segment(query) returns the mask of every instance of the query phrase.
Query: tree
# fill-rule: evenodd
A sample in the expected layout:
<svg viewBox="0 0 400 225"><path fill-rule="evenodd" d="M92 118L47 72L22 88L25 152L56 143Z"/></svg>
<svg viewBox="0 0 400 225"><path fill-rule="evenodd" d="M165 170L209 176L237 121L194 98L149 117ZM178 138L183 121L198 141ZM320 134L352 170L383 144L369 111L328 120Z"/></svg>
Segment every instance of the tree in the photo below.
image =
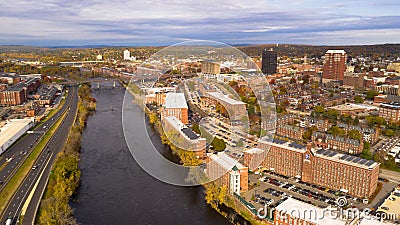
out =
<svg viewBox="0 0 400 225"><path fill-rule="evenodd" d="M362 137L360 132L357 130L349 130L348 133L348 137L352 139L361 140Z"/></svg>
<svg viewBox="0 0 400 225"><path fill-rule="evenodd" d="M198 134L202 134L201 133L200 127L198 123L194 123L192 126L192 130Z"/></svg>
<svg viewBox="0 0 400 225"><path fill-rule="evenodd" d="M157 114L153 112L152 111L149 115L149 122L152 124L156 123L158 118Z"/></svg>
<svg viewBox="0 0 400 225"><path fill-rule="evenodd" d="M363 103L364 101L364 99L360 96L355 96L354 99L355 103Z"/></svg>
<svg viewBox="0 0 400 225"><path fill-rule="evenodd" d="M338 118L339 114L339 112L337 110L331 109L329 110L323 114L324 118L329 119L331 121L336 122Z"/></svg>
<svg viewBox="0 0 400 225"><path fill-rule="evenodd" d="M366 99L371 100L373 100L375 96L380 95L378 94L380 93L375 90L368 90L366 94Z"/></svg>
<svg viewBox="0 0 400 225"><path fill-rule="evenodd" d="M370 151L370 143L365 141L364 142L364 147L362 153L361 152L360 157L366 159L371 160L373 159L373 155Z"/></svg>
<svg viewBox="0 0 400 225"><path fill-rule="evenodd" d="M323 111L325 111L323 106L314 106L313 110L318 113L321 114L325 112Z"/></svg>
<svg viewBox="0 0 400 225"><path fill-rule="evenodd" d="M355 117L353 122L353 126L354 124L355 126L359 124L359 118L357 117Z"/></svg>
<svg viewBox="0 0 400 225"><path fill-rule="evenodd" d="M215 151L221 151L225 150L226 146L226 145L224 140L217 137L215 137L211 143L211 144L213 147Z"/></svg>
<svg viewBox="0 0 400 225"><path fill-rule="evenodd" d="M388 129L387 131L386 129L385 135L389 137L393 137L395 134L395 133L392 129Z"/></svg>
<svg viewBox="0 0 400 225"><path fill-rule="evenodd" d="M344 137L346 134L345 130L344 130L341 128L337 126L331 126L333 127L329 128L328 133L332 135L337 136Z"/></svg>

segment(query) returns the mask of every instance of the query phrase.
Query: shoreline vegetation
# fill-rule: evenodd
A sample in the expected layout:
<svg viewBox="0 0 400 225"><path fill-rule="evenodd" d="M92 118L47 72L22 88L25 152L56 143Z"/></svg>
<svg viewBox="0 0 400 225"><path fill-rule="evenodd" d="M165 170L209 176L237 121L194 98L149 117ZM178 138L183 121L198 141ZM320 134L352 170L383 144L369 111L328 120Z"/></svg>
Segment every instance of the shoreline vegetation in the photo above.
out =
<svg viewBox="0 0 400 225"><path fill-rule="evenodd" d="M222 186L218 185L216 181L202 184L204 191L204 199L208 205L233 224L249 224L263 225L268 223L255 219L253 216L239 201L229 194L228 188L224 185ZM147 108L144 104L144 99L140 96L141 92L140 88L134 84L130 83L127 86L127 90L132 94L137 105L145 111L148 120L150 124L158 133L163 144L168 145L174 155L178 156L183 166L199 166L203 161L196 158L195 152L183 150L177 147L169 141L167 135L164 133L160 118L157 113ZM190 180L190 173L188 178Z"/></svg>
<svg viewBox="0 0 400 225"><path fill-rule="evenodd" d="M80 148L82 132L86 125L86 121L89 115L96 110L96 101L92 96L90 84L85 84L80 86L78 92L79 98L77 115L76 115L74 123L70 129L66 142L62 148L64 148L57 155L57 157L50 173L48 184L47 184L44 195L41 201L36 219L35 224L78 224L73 216L73 211L69 204L70 199L79 185L81 172L78 165L80 158Z"/></svg>

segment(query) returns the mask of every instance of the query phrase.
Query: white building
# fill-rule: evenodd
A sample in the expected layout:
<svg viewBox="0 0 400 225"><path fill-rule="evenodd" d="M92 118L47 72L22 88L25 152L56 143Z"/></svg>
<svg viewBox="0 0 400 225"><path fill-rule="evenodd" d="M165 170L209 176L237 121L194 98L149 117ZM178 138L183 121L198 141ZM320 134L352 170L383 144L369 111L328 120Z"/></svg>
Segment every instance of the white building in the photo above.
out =
<svg viewBox="0 0 400 225"><path fill-rule="evenodd" d="M0 129L0 155L3 153L27 131L34 125L34 119L11 119L2 127Z"/></svg>
<svg viewBox="0 0 400 225"><path fill-rule="evenodd" d="M130 53L130 52L127 48L126 51L125 49L123 53L124 55L124 60L131 60Z"/></svg>

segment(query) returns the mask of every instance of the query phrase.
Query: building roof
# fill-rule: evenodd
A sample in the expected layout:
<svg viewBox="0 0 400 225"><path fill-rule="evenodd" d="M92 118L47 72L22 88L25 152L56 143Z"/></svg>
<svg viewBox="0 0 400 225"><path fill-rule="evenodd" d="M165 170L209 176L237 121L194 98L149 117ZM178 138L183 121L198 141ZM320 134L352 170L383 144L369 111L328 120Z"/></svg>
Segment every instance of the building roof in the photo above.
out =
<svg viewBox="0 0 400 225"><path fill-rule="evenodd" d="M264 143L270 146L273 146L282 148L294 151L301 153L305 153L306 151L306 147L302 145L293 145L293 143L290 143L283 140L275 139L271 142L270 140L261 139L263 140L258 141Z"/></svg>
<svg viewBox="0 0 400 225"><path fill-rule="evenodd" d="M224 168L224 170L226 170L228 171L232 169L236 166L237 169L247 168L244 166L235 159L231 157L224 152L219 152L216 154L209 154L209 157L215 162Z"/></svg>
<svg viewBox="0 0 400 225"><path fill-rule="evenodd" d="M294 217L320 225L345 225L346 221L341 220L338 218L333 218L330 215L331 212L315 206L292 198L288 198L276 207L276 211L285 212L293 218Z"/></svg>
<svg viewBox="0 0 400 225"><path fill-rule="evenodd" d="M345 164L363 168L366 169L373 169L380 164L371 160L362 159L358 157L346 154L335 152L337 151L318 149L314 149L313 152L314 156L321 158L324 158L328 160L334 161ZM282 148L301 153L305 153L307 150L306 146L295 143L295 142L291 143L281 140L274 139L272 142L266 140L262 140L258 141L268 145Z"/></svg>
<svg viewBox="0 0 400 225"><path fill-rule="evenodd" d="M384 107L394 109L400 109L400 102L391 102L389 103L381 103L380 107Z"/></svg>
<svg viewBox="0 0 400 225"><path fill-rule="evenodd" d="M360 104L346 103L348 104L344 104L330 107L328 108L333 109L341 111L361 110L376 110L379 108L377 107L372 105L364 104Z"/></svg>
<svg viewBox="0 0 400 225"><path fill-rule="evenodd" d="M167 93L166 95L165 104L165 108L188 108L188 106L185 97L183 93Z"/></svg>
<svg viewBox="0 0 400 225"><path fill-rule="evenodd" d="M329 50L325 53L332 54L345 54L347 53L343 50Z"/></svg>
<svg viewBox="0 0 400 225"><path fill-rule="evenodd" d="M166 116L168 117L164 117L164 120L168 121L169 124L174 127L174 129L182 133L186 138L192 140L190 141L203 139L205 138L201 138L200 135L196 134L193 130L189 128L178 119L176 117L172 116Z"/></svg>
<svg viewBox="0 0 400 225"><path fill-rule="evenodd" d="M265 151L259 148L252 148L244 151L244 152L251 154L259 154L264 152Z"/></svg>
<svg viewBox="0 0 400 225"><path fill-rule="evenodd" d="M12 120L8 120L8 121L4 126L0 128L0 146L2 146L11 138L15 135L22 129L27 125L30 123L33 123L33 119L10 119Z"/></svg>
<svg viewBox="0 0 400 225"><path fill-rule="evenodd" d="M216 99L229 104L232 105L245 105L245 103L241 101L236 100L231 98L227 95L222 94L224 93L218 92L209 92L208 94Z"/></svg>
<svg viewBox="0 0 400 225"><path fill-rule="evenodd" d="M319 157L322 158L327 158L325 159L336 161L345 164L363 168L368 169L372 169L379 165L380 164L372 160L363 159L359 157L346 154L339 153L331 150L324 150L320 149L316 151L315 150L314 154Z"/></svg>

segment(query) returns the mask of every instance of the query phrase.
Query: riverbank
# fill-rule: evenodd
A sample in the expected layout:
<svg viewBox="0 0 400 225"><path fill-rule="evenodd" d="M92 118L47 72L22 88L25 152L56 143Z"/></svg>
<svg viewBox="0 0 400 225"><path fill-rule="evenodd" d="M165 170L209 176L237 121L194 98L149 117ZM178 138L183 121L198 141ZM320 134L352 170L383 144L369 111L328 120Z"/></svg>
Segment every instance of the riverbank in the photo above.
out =
<svg viewBox="0 0 400 225"><path fill-rule="evenodd" d="M64 149L58 154L54 165L50 174L49 181L46 187L45 192L40 204L36 221L37 224L76 224L73 214L72 209L69 205L69 200L75 191L79 184L80 178L80 171L78 167L80 156L80 145L82 132L86 125L87 118L96 108L96 100L92 98L90 85L86 84L81 86L78 91L79 98L78 107L78 112L74 124L71 128L68 135L67 141L62 148Z"/></svg>
<svg viewBox="0 0 400 225"><path fill-rule="evenodd" d="M203 185L204 189L204 199L207 204L225 218L232 224L258 224L256 225L268 224L258 220L256 220L248 210L236 199L228 192L228 188L225 186L218 186L215 182L211 182ZM134 98L138 106L145 111L148 120L152 127L158 134L161 139L163 144L168 145L172 152L179 157L182 165L187 166L197 166L203 163L202 160L197 159L194 152L182 150L178 148L169 141L163 130L160 118L157 113L151 110L144 105L144 100L140 93L139 89L131 84L127 89Z"/></svg>

